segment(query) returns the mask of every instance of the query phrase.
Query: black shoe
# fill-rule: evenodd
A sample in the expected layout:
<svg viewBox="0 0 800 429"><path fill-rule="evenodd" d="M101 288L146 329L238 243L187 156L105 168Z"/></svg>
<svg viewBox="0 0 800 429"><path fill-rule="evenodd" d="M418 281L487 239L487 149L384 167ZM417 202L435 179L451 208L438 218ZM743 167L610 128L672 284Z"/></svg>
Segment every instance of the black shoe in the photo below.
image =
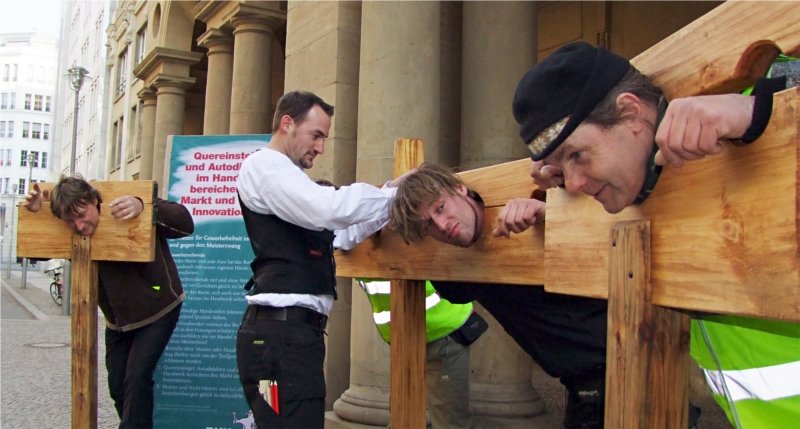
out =
<svg viewBox="0 0 800 429"><path fill-rule="evenodd" d="M697 407L690 403L689 404L688 429L698 429L698 421L700 416L702 412L701 408Z"/></svg>
<svg viewBox="0 0 800 429"><path fill-rule="evenodd" d="M567 380L563 380L567 388L567 394L563 427L567 429L602 429L604 422L604 401L605 393L604 386L605 372L603 368L581 377L571 377Z"/></svg>

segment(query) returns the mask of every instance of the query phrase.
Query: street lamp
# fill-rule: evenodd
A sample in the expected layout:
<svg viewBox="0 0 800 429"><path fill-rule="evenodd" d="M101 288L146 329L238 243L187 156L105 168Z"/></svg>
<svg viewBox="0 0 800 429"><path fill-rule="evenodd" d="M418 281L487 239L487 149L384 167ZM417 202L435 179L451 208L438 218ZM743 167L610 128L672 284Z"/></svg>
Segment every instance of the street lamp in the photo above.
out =
<svg viewBox="0 0 800 429"><path fill-rule="evenodd" d="M70 86L75 93L74 109L73 114L73 131L69 174L71 175L75 173L76 150L77 136L79 101L79 93L86 77L88 76L89 72L84 68L80 66L74 66L66 71L69 78Z"/></svg>

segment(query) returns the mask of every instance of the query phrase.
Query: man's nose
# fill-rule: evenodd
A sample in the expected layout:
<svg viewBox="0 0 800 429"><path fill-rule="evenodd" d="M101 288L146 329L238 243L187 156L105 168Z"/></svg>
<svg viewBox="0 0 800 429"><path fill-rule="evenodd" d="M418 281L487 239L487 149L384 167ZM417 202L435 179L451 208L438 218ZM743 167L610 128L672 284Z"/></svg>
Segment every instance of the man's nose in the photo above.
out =
<svg viewBox="0 0 800 429"><path fill-rule="evenodd" d="M438 230L444 233L448 232L447 231L447 221L445 217L440 215L434 215L432 218L434 224Z"/></svg>
<svg viewBox="0 0 800 429"><path fill-rule="evenodd" d="M564 172L565 187L568 193L573 194L582 193L588 181L585 175L574 172Z"/></svg>
<svg viewBox="0 0 800 429"><path fill-rule="evenodd" d="M320 139L320 142L316 144L314 148L317 154L322 154L324 153L325 139Z"/></svg>

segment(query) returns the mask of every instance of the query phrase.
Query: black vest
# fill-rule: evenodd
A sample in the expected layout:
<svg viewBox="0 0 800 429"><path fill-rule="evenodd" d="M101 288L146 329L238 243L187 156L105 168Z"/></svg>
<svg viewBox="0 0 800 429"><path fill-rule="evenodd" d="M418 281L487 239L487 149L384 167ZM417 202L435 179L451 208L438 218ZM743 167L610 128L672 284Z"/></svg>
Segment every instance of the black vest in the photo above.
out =
<svg viewBox="0 0 800 429"><path fill-rule="evenodd" d="M282 220L276 216L257 213L247 208L239 199L240 205L248 234L255 257L251 265L255 284L250 294L267 293L291 293L321 295L327 294L337 297L335 281L335 264L333 256L333 247L334 233L328 230L314 231L306 229Z"/></svg>

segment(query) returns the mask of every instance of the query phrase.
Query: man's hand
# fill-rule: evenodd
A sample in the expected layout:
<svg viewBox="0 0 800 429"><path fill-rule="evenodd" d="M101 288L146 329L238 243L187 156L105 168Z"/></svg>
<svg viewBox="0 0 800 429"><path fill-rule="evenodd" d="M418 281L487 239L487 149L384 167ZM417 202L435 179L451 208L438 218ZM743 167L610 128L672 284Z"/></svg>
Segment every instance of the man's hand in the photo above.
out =
<svg viewBox="0 0 800 429"><path fill-rule="evenodd" d="M511 232L520 233L524 231L536 223L544 220L545 214L545 203L536 199L522 198L519 198L508 201L496 219L496 225L492 233L497 237L508 237Z"/></svg>
<svg viewBox="0 0 800 429"><path fill-rule="evenodd" d="M38 183L34 183L32 188L26 196L26 202L24 205L29 211L36 212L41 209L42 201L49 201L50 199L49 190L45 190L42 192L40 188Z"/></svg>
<svg viewBox="0 0 800 429"><path fill-rule="evenodd" d="M109 205L112 214L116 219L125 220L131 219L139 215L144 210L144 203L139 199L129 195L128 195L115 198Z"/></svg>
<svg viewBox="0 0 800 429"><path fill-rule="evenodd" d="M545 190L551 188L563 185L564 183L563 171L558 167L551 165L545 165L543 161L534 161L532 164L531 172L530 174L534 182L541 190Z"/></svg>
<svg viewBox="0 0 800 429"><path fill-rule="evenodd" d="M738 138L742 136L750 125L753 109L754 97L737 94L699 96L676 99L670 102L664 117L656 133L655 140L659 148L654 161L658 165L673 165L679 167L683 165L684 161L700 159L706 156L719 153L725 140Z"/></svg>

